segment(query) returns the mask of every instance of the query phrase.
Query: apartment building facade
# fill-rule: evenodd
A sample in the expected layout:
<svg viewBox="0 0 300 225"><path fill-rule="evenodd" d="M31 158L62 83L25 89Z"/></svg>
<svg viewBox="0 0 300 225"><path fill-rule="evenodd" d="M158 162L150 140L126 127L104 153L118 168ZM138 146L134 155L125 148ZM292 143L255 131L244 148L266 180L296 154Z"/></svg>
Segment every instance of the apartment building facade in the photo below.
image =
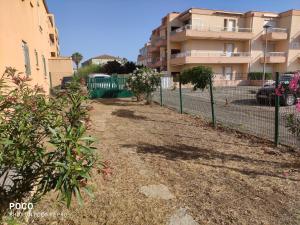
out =
<svg viewBox="0 0 300 225"><path fill-rule="evenodd" d="M246 83L249 72L263 72L264 68L266 72L283 72L300 70L300 10L291 10L281 13L259 12L252 11L243 13L193 8L181 13L170 13L162 19L161 25L153 31L150 40L150 45L148 48L150 53L148 66L162 71L166 71L169 75L175 75L181 72L182 70L200 65L210 66L216 75L215 81L221 85L237 85ZM146 56L141 52L138 61Z"/></svg>
<svg viewBox="0 0 300 225"><path fill-rule="evenodd" d="M50 13L45 0L11 0L7 1L1 0L0 5L0 73L4 72L6 67L13 67L22 72L32 79L31 84L33 85L37 84L43 87L48 94L51 86L51 72L49 64L49 59L60 59L60 53L58 30L55 23L54 15ZM73 74L73 66L71 62L71 58L66 59L67 69L64 65L52 63L52 68L56 69L56 75L61 77ZM63 70L61 70L60 66L63 66Z"/></svg>

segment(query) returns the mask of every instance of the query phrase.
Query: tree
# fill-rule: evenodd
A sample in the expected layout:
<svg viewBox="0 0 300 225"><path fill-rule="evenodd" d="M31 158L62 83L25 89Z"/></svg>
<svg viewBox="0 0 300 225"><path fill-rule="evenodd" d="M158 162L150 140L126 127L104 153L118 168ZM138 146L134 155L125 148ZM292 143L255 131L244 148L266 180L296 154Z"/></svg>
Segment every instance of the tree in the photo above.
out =
<svg viewBox="0 0 300 225"><path fill-rule="evenodd" d="M100 65L91 64L91 65L84 66L78 69L77 73L76 75L80 78L87 79L88 77L88 75L96 73L101 73L102 71L102 66Z"/></svg>
<svg viewBox="0 0 300 225"><path fill-rule="evenodd" d="M110 61L105 64L102 69L102 72L108 74L122 74L123 72L123 68L121 64L115 60L114 61Z"/></svg>
<svg viewBox="0 0 300 225"><path fill-rule="evenodd" d="M130 61L129 61L125 63L123 67L125 68L123 70L124 74L128 74L133 73L136 69L137 68L135 63Z"/></svg>
<svg viewBox="0 0 300 225"><path fill-rule="evenodd" d="M194 90L200 89L203 90L208 87L210 81L213 77L213 72L211 68L209 67L202 66L198 66L193 68L184 70L181 74L180 77L182 84L186 84L190 83L194 85Z"/></svg>
<svg viewBox="0 0 300 225"><path fill-rule="evenodd" d="M72 60L75 64L77 68L77 72L78 71L79 65L83 58L83 57L80 53L76 52L77 53L72 54Z"/></svg>

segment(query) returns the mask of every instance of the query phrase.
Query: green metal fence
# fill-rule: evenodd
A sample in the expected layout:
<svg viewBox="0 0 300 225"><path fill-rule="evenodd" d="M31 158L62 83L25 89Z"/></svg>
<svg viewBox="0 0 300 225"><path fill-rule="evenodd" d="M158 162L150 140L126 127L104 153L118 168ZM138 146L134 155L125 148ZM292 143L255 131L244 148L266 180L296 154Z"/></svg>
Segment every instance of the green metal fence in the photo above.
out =
<svg viewBox="0 0 300 225"><path fill-rule="evenodd" d="M295 106L280 106L278 97L275 99L275 103L269 104L270 103L260 104L256 102L256 94L261 87L259 86L245 86L223 87L212 87L202 91L192 91L192 89L178 84L174 84L175 88L159 88L154 95L154 100L164 106L175 109L180 113L186 113L195 115L199 115L206 119L213 124L218 123L240 131L246 133L262 138L273 141L275 145L281 144L293 147L300 148L300 142L299 137L291 133L287 127L287 123L286 116L292 113L296 113L296 109ZM299 118L300 120L300 113L298 113Z"/></svg>
<svg viewBox="0 0 300 225"><path fill-rule="evenodd" d="M102 98L124 98L131 97L133 96L132 92L127 89L126 90L126 86L127 78L123 77L122 78L118 77L102 78L97 77L99 78L89 78L88 81L87 85L90 95L91 99Z"/></svg>

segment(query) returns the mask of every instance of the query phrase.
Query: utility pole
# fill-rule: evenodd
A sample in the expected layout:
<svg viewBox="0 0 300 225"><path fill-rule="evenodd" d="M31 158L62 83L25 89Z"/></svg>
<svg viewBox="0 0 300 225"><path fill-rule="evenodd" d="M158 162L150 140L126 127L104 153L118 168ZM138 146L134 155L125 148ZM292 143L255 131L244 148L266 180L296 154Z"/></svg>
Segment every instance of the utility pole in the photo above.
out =
<svg viewBox="0 0 300 225"><path fill-rule="evenodd" d="M266 75L266 59L267 55L268 43L268 29L271 28L272 28L272 26L267 24L262 27L265 29L265 35L266 39L264 51L264 58L263 71L262 86L263 88L264 86Z"/></svg>

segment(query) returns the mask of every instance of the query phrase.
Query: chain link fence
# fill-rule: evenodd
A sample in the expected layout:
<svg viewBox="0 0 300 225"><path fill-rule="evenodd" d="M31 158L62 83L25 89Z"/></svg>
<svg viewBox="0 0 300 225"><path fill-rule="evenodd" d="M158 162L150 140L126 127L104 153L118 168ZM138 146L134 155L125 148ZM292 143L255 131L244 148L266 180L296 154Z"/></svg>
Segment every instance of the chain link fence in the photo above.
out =
<svg viewBox="0 0 300 225"><path fill-rule="evenodd" d="M231 128L272 141L276 141L275 136L275 123L276 119L275 112L275 107L274 103L267 101L260 104L257 102L256 95L261 87L257 86L237 86L231 87L213 87L214 105L215 117L218 123ZM182 106L182 112L194 115L199 115L208 120L212 121L212 109L209 89L193 91L191 87L183 86L181 90L181 101L180 98L179 84L168 82L170 85L162 85L154 94L154 101L164 106L172 108L180 112ZM278 128L279 134L279 142L284 145L299 148L300 144L299 138L295 135L291 133L287 127L287 116L292 113L296 113L296 106L280 106L279 111L279 124ZM166 83L166 80L170 80L173 78L167 77L163 77L161 82Z"/></svg>

